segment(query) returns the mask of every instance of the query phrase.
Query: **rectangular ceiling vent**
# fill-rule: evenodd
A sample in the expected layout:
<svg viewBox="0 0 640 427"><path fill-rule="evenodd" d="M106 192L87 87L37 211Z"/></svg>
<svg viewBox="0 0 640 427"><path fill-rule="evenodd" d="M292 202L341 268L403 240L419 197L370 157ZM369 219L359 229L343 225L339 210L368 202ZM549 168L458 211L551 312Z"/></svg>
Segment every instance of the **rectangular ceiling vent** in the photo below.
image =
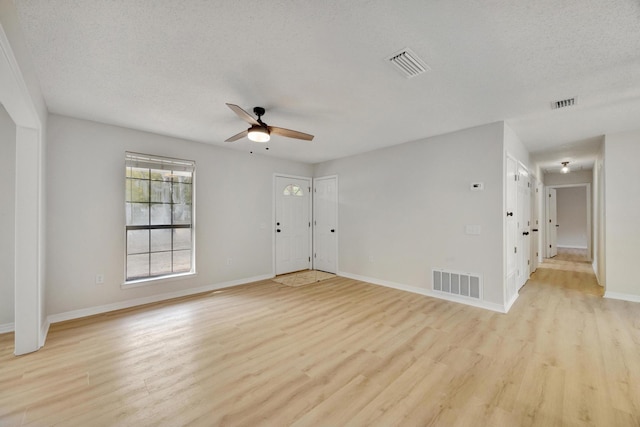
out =
<svg viewBox="0 0 640 427"><path fill-rule="evenodd" d="M552 109L558 109L572 106L576 104L576 98L575 97L553 102L552 103Z"/></svg>
<svg viewBox="0 0 640 427"><path fill-rule="evenodd" d="M385 59L393 65L407 78L411 78L430 70L430 67L423 61L412 51L408 48L406 48Z"/></svg>

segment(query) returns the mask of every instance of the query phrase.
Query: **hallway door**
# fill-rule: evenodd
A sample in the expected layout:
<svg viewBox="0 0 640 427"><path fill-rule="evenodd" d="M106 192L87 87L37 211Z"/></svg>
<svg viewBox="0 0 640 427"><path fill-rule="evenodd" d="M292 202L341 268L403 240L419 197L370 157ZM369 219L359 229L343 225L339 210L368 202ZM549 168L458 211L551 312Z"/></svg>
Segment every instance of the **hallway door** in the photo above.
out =
<svg viewBox="0 0 640 427"><path fill-rule="evenodd" d="M530 203L530 178L527 169L520 163L518 167L517 194L517 245L518 249L517 260L517 274L516 279L517 289L521 288L529 278L530 274L530 222L531 218Z"/></svg>
<svg viewBox="0 0 640 427"><path fill-rule="evenodd" d="M557 255L557 228L559 225L557 222L557 194L555 188L548 189L547 206L547 223L546 221L547 229L547 258L551 258Z"/></svg>
<svg viewBox="0 0 640 427"><path fill-rule="evenodd" d="M337 252L338 248L337 241L337 219L338 209L337 176L331 176L314 179L313 207L314 213L314 252L313 259L314 269L336 274L337 270Z"/></svg>

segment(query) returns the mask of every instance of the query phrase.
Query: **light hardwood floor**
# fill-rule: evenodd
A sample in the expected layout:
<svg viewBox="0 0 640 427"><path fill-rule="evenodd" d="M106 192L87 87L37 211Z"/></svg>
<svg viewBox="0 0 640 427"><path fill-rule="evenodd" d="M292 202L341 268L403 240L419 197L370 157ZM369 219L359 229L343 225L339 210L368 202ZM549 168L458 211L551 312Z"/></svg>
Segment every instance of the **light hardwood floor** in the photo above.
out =
<svg viewBox="0 0 640 427"><path fill-rule="evenodd" d="M46 346L36 353L19 357L12 356L12 334L0 335L0 425L129 426L227 425L370 426L483 426L631 426L640 424L640 304L604 299L593 274L540 267L527 284L509 314L505 315L338 277L296 289L269 280L205 294L53 325Z"/></svg>

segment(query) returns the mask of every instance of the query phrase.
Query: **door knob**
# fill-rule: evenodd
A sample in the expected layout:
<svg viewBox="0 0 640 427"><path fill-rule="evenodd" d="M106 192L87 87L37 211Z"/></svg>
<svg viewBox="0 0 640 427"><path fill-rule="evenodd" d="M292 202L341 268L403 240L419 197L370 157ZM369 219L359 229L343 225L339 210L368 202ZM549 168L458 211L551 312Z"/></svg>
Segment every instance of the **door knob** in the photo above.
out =
<svg viewBox="0 0 640 427"><path fill-rule="evenodd" d="M507 214L505 215L509 216L513 216L513 212L507 212Z"/></svg>
<svg viewBox="0 0 640 427"><path fill-rule="evenodd" d="M282 231L279 229L276 230L278 233Z"/></svg>
<svg viewBox="0 0 640 427"><path fill-rule="evenodd" d="M533 232L537 232L540 230L536 229L532 229Z"/></svg>
<svg viewBox="0 0 640 427"><path fill-rule="evenodd" d="M529 232L523 232L522 234L525 236L529 235Z"/></svg>
<svg viewBox="0 0 640 427"><path fill-rule="evenodd" d="M333 233L335 232L335 229L333 229L329 230Z"/></svg>

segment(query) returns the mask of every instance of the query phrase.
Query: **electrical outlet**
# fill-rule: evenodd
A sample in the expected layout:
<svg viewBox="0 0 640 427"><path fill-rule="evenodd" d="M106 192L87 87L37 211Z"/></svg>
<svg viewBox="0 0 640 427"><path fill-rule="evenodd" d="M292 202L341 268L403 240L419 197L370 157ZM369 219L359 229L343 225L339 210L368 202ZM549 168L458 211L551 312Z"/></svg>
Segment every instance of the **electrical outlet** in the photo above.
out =
<svg viewBox="0 0 640 427"><path fill-rule="evenodd" d="M102 274L96 274L95 279L95 283L98 284L104 284L104 275Z"/></svg>

